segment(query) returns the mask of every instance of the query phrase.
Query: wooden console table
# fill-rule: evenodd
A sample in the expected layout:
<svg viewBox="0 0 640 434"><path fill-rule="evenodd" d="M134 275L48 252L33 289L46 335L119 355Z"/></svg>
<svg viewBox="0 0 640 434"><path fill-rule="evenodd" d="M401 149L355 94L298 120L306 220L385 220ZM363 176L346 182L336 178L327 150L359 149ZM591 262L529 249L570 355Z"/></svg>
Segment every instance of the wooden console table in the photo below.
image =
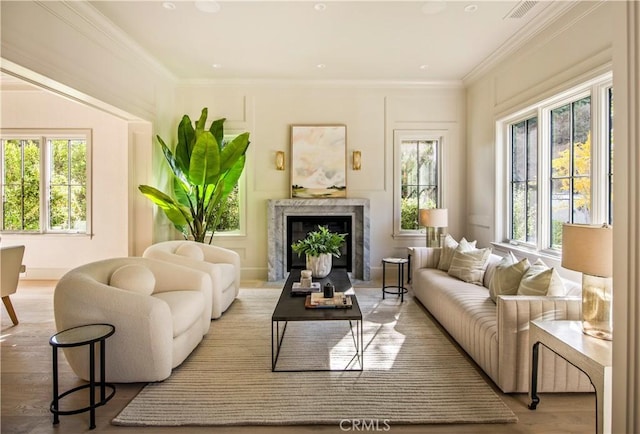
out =
<svg viewBox="0 0 640 434"><path fill-rule="evenodd" d="M532 354L530 392L531 403L528 408L535 410L540 400L537 394L538 352L540 343L586 374L589 378L596 392L596 434L603 434L611 433L612 371L612 342L595 338L582 333L581 321L569 321L565 320L551 321L534 320L530 322L529 341L532 345Z"/></svg>

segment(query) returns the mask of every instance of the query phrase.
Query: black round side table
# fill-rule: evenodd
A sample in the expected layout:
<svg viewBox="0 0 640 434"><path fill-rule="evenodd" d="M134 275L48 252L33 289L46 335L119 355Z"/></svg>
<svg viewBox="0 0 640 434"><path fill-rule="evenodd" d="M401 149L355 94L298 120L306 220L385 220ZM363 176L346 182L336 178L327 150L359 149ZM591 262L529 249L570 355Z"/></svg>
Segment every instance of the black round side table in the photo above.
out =
<svg viewBox="0 0 640 434"><path fill-rule="evenodd" d="M408 263L408 260L403 258L383 258L382 261L383 274L382 281L382 287L383 299L385 299L385 294L390 294L397 295L401 297L401 302L405 301L404 300L404 294L408 292L408 289L403 285L404 279L404 265ZM398 276L397 285L386 285L386 264L393 264L398 266Z"/></svg>
<svg viewBox="0 0 640 434"><path fill-rule="evenodd" d="M53 399L50 410L53 414L53 424L59 424L59 415L70 415L90 411L90 429L95 429L95 409L107 403L115 395L115 385L105 382L105 340L115 333L115 326L108 324L89 324L71 328L60 332L51 337L49 342L52 347L53 355ZM79 347L77 346L89 345L89 384L79 386L59 394L58 389L58 348ZM72 410L60 410L59 403L62 398L75 392L89 388L89 406ZM98 384L100 388L100 401L96 402L95 395L96 382L95 375L95 345L100 342L100 380ZM106 396L106 388L110 388L110 394Z"/></svg>

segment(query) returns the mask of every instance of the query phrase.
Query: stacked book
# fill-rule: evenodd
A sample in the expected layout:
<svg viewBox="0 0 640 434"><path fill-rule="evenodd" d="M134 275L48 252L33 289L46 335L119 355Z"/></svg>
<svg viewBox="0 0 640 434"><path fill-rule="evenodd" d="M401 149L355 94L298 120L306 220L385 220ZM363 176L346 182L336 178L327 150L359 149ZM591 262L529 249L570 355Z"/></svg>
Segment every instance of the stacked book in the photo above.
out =
<svg viewBox="0 0 640 434"><path fill-rule="evenodd" d="M312 293L308 295L305 301L305 308L352 308L352 301L351 296L347 295L343 292L335 292L333 297L329 298L324 298L324 293Z"/></svg>
<svg viewBox="0 0 640 434"><path fill-rule="evenodd" d="M292 286L291 295L308 295L314 293L320 293L321 291L320 282L312 282L311 287L307 287L301 286L300 282L294 282Z"/></svg>

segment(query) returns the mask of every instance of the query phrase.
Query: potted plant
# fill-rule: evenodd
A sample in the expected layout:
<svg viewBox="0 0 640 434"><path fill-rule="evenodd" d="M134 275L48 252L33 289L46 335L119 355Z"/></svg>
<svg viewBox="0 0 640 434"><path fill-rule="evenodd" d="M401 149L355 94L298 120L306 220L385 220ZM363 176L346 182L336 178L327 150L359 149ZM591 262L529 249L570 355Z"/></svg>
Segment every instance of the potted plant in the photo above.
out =
<svg viewBox="0 0 640 434"><path fill-rule="evenodd" d="M306 268L312 271L312 276L318 278L326 277L330 273L332 264L332 257L340 257L340 248L344 245L346 234L339 234L331 231L325 226L319 226L316 231L309 232L305 238L297 241L291 245L293 251L299 255L306 254Z"/></svg>
<svg viewBox="0 0 640 434"><path fill-rule="evenodd" d="M209 129L205 129L208 110L203 108L200 117L194 125L188 115L184 115L178 127L178 140L173 153L161 138L157 136L167 162L173 174L172 185L173 194L166 194L155 188L147 185L140 185L139 190L159 207L186 239L190 236L197 242L204 242L207 233L211 232L210 244L213 237L213 233L226 209L227 198L236 185L245 165L246 153L249 143L249 133L241 133L228 142L224 139L224 118L213 121Z"/></svg>

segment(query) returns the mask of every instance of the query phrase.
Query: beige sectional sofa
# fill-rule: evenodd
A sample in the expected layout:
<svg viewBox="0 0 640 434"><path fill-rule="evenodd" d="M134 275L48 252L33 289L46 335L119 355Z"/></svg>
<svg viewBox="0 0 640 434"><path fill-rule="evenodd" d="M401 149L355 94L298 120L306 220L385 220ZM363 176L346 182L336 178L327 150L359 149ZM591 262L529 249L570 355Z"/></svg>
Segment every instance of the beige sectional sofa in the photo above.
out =
<svg viewBox="0 0 640 434"><path fill-rule="evenodd" d="M504 392L529 392L531 348L528 336L529 321L536 319L562 319L579 320L581 310L580 285L573 282L565 281L568 295L560 297L511 295L499 295L496 303L490 299L488 287L496 266L500 262L501 256L490 254L482 286L462 281L437 268L441 252L441 248L410 247L412 288L415 296L489 377ZM541 346L538 392L588 392L593 390L590 381L586 375L547 349Z"/></svg>

